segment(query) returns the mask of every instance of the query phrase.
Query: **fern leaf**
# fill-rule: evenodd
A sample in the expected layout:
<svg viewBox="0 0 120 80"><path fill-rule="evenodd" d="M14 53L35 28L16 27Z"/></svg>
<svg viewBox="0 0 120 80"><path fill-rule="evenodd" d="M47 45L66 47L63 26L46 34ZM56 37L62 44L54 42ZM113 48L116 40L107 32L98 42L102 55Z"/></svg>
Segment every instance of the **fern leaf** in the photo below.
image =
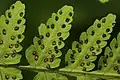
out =
<svg viewBox="0 0 120 80"><path fill-rule="evenodd" d="M23 33L25 29L25 24L24 26L25 20L24 18L23 18L25 14L25 5L23 4L19 1L18 0L15 4L11 5L10 9L6 10L5 15L1 15L0 20L0 63L1 65L10 64L16 64L20 62L21 55L16 53L20 52L22 50L22 46L19 44L23 41L24 37Z"/></svg>
<svg viewBox="0 0 120 80"><path fill-rule="evenodd" d="M99 59L98 68L100 69L99 72L105 72L103 73L108 74L119 75L120 73L120 55L119 57L120 51L120 32L117 37L117 39L115 38L111 41L110 46L111 47L106 47L105 51L104 56L103 56ZM120 79L119 77L119 79L113 78L110 80L115 80L113 79L118 80Z"/></svg>
<svg viewBox="0 0 120 80"><path fill-rule="evenodd" d="M109 0L98 0L102 3L106 3L110 1Z"/></svg>
<svg viewBox="0 0 120 80"><path fill-rule="evenodd" d="M82 75L82 76L77 76L78 80L82 78L80 77L83 77L84 79L83 80L85 80L85 78L87 78L89 79L87 80L98 80L96 79L100 80L98 79L103 80L120 80L120 74L119 76L120 72L120 55L119 57L120 51L120 46L119 48L120 44L120 32L117 37L117 39L115 38L111 41L110 46L111 47L106 47L105 51L104 56L101 56L99 60L98 67L99 70L93 72L97 73L95 74L97 75L94 75L90 76L90 75L86 77L87 76ZM103 73L102 76L96 74L98 73L99 74Z"/></svg>
<svg viewBox="0 0 120 80"><path fill-rule="evenodd" d="M68 80L67 77L66 77L62 75L57 73L53 73L43 72L39 72L34 78L33 80Z"/></svg>
<svg viewBox="0 0 120 80"><path fill-rule="evenodd" d="M65 57L65 61L68 66L60 70L65 70L72 71L70 70L77 71L88 71L92 70L95 66L96 65L92 62L96 60L97 56L98 55L102 52L102 48L106 46L107 42L105 41L108 40L110 38L110 34L112 31L112 29L114 25L116 22L115 23L116 16L112 14L108 14L105 18L104 16L99 22L98 18L97 21L96 19L93 25L88 28L87 32L82 32L79 41L80 42L74 41L72 45L72 51L71 49L69 50L68 51Z"/></svg>
<svg viewBox="0 0 120 80"><path fill-rule="evenodd" d="M0 67L0 80L21 80L22 78L21 71L19 69L13 68L8 68Z"/></svg>
<svg viewBox="0 0 120 80"><path fill-rule="evenodd" d="M69 30L71 29L71 25L70 23L72 22L72 18L74 13L73 12L73 7L65 5L65 6L60 9L59 10L57 13L58 14L54 13L53 13L51 18L49 18L46 24L43 24L43 23L39 26L38 31L39 29L39 37L34 37L33 42L33 43L26 51L26 57L31 66L46 68L55 68L59 66L61 60L57 57L60 57L62 54L63 53L59 50L64 47L65 43L63 42L69 35Z"/></svg>

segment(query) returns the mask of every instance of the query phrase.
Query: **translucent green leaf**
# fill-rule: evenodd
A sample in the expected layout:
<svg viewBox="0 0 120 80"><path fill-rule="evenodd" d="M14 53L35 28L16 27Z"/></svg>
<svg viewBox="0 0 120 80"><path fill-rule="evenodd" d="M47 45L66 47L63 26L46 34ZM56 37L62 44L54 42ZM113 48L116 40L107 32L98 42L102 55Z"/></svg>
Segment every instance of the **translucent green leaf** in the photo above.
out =
<svg viewBox="0 0 120 80"><path fill-rule="evenodd" d="M26 51L26 57L30 65L31 66L43 68L55 68L59 66L61 59L59 58L62 54L63 53L59 50L62 49L65 45L64 40L68 38L69 34L69 30L71 29L71 24L69 23L71 23L73 19L72 18L74 13L73 11L73 7L65 5L65 6L60 9L59 9L57 13L53 13L51 17L52 18L49 18L46 24L43 24L43 23L39 26L38 31L39 29L39 37L34 37L33 42L33 43Z"/></svg>
<svg viewBox="0 0 120 80"><path fill-rule="evenodd" d="M65 57L65 59L66 67L60 70L77 71L88 71L92 70L95 66L96 65L92 62L96 60L97 56L98 55L102 52L102 48L106 46L107 42L105 41L108 40L110 37L110 33L112 32L112 28L114 27L116 16L112 14L108 14L105 18L104 16L99 22L98 18L97 20L95 20L94 24L87 29L87 32L85 32L81 33L79 41L80 42L74 41L72 45L72 50L70 49L67 53Z"/></svg>
<svg viewBox="0 0 120 80"><path fill-rule="evenodd" d="M110 1L111 0L98 0L102 3L106 3Z"/></svg>
<svg viewBox="0 0 120 80"><path fill-rule="evenodd" d="M0 18L0 64L4 65L5 64L16 64L20 62L21 55L16 53L20 52L22 50L22 46L19 44L23 41L24 37L23 33L25 29L25 27L24 22L25 24L25 19L23 18L25 14L25 5L23 4L19 1L18 0L15 4L11 5L9 9L7 11L6 9L5 15L1 15Z"/></svg>
<svg viewBox="0 0 120 80"><path fill-rule="evenodd" d="M39 72L34 78L33 80L68 80L67 77L57 73L53 73L43 72Z"/></svg>
<svg viewBox="0 0 120 80"><path fill-rule="evenodd" d="M103 73L108 74L119 75L120 73L120 32L117 37L117 41L116 38L113 39L110 44L110 47L106 47L105 51L104 56L103 56L99 59L98 68L100 69L99 72L105 72ZM119 79L115 79L115 80L119 80L120 78Z"/></svg>
<svg viewBox="0 0 120 80"><path fill-rule="evenodd" d="M21 71L19 69L13 68L8 68L0 67L0 80L21 80L23 78L21 74Z"/></svg>

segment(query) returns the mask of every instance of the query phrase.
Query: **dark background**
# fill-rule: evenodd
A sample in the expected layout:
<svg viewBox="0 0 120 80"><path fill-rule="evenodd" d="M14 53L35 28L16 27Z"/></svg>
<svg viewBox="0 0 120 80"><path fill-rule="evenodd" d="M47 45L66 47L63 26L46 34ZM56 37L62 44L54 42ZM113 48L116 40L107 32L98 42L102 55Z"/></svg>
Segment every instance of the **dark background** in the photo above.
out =
<svg viewBox="0 0 120 80"><path fill-rule="evenodd" d="M29 48L29 46L32 42L33 37L37 35L38 34L38 30L37 30L40 23L46 23L49 17L51 17L51 14L54 12L58 12L56 11L62 7L62 6L66 5L70 5L74 7L74 13L75 11L74 20L72 24L73 25L71 30L70 32L71 34L67 40L65 41L66 45L63 50L62 50L64 54L66 53L69 48L71 48L71 45L72 41L77 40L78 40L80 33L87 30L88 27L92 25L95 20L95 19L99 19L105 16L109 13L111 13L116 14L117 18L117 22L115 28L114 26L114 31L113 31L111 39L108 41L112 41L110 40L117 35L120 30L120 0L110 0L110 2L105 4L100 3L98 0L21 0L26 6L26 15L25 17L27 22L26 23L26 29L24 34L26 37L23 42L22 44L24 48L21 52L21 53L23 56L19 65L28 65L27 61L24 56L25 55L25 51L28 46ZM11 4L15 3L16 0L0 0L0 15L4 14L5 10L7 10L10 6ZM24 80L32 80L36 73L25 71L23 71ZM64 58L64 55L63 56Z"/></svg>

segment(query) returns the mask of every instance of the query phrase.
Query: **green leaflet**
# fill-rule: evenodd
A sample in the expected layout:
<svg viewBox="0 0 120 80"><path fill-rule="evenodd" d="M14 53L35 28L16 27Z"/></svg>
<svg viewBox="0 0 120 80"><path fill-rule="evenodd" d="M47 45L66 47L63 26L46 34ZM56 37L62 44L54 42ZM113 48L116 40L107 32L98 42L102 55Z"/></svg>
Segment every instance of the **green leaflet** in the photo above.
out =
<svg viewBox="0 0 120 80"><path fill-rule="evenodd" d="M65 43L63 42L69 35L69 30L71 29L71 25L70 23L72 22L72 18L74 13L73 12L73 7L65 5L65 6L58 10L57 14L55 13L53 13L51 18L49 18L46 24L43 24L43 23L39 26L38 31L39 29L39 39L38 37L34 37L33 42L33 43L26 51L26 57L31 66L42 68L55 68L59 66L61 60L57 57L60 57L62 54L63 53L59 50L64 47Z"/></svg>
<svg viewBox="0 0 120 80"><path fill-rule="evenodd" d="M15 68L8 68L0 67L0 80L21 80L22 78L21 71Z"/></svg>
<svg viewBox="0 0 120 80"><path fill-rule="evenodd" d="M39 72L34 78L33 80L68 80L67 77L66 77L62 75L57 73L53 73L43 72Z"/></svg>
<svg viewBox="0 0 120 80"><path fill-rule="evenodd" d="M16 54L22 50L22 46L20 44L23 40L24 39L24 35L22 34L24 31L25 27L24 22L25 24L25 19L23 18L25 14L24 8L25 10L25 5L23 4L19 1L18 0L15 4L11 5L10 9L6 10L5 15L1 15L0 18L0 65L3 65L16 64L20 62L21 56L20 54ZM6 67L0 67L0 80L18 80L22 79L21 71L19 69L8 67L10 68Z"/></svg>
<svg viewBox="0 0 120 80"><path fill-rule="evenodd" d="M20 52L22 50L22 46L19 44L23 41L24 37L23 33L25 29L25 24L24 26L25 20L24 18L23 18L25 14L25 5L23 4L19 1L18 0L15 4L11 5L10 9L6 10L5 15L1 15L0 20L0 63L1 65L10 64L16 64L20 62L21 55L16 53Z"/></svg>
<svg viewBox="0 0 120 80"><path fill-rule="evenodd" d="M120 44L120 32L117 37L117 41L116 38L113 39L110 44L110 47L106 47L105 51L104 56L101 56L100 60L99 58L98 68L101 69L97 71L93 71L97 74L103 73L102 76L95 75L91 75L90 77L90 75L86 77L85 76L87 75L84 76L83 74L84 77L83 76L84 79L82 80L86 80L85 78L88 78L87 80L95 80L97 79L100 80L98 79L102 80L101 79L105 80L103 79L108 80L120 80L120 54L119 56L120 52L120 46L119 48ZM77 80L81 79L83 77L81 76L77 76L78 79ZM106 76L106 75L110 75L111 76Z"/></svg>
<svg viewBox="0 0 120 80"><path fill-rule="evenodd" d="M110 44L110 47L106 47L105 52L103 57L102 55L99 61L98 65L100 69L99 72L105 72L103 73L108 74L119 75L120 73L120 32L117 37L117 41L116 38L113 39ZM113 80L120 80L118 79L110 79Z"/></svg>
<svg viewBox="0 0 120 80"><path fill-rule="evenodd" d="M98 0L102 3L106 3L110 1L109 0Z"/></svg>
<svg viewBox="0 0 120 80"><path fill-rule="evenodd" d="M60 70L65 70L72 71L70 70L77 71L88 71L92 70L95 66L96 65L92 62L96 60L97 56L98 55L102 52L102 48L106 46L107 42L105 41L108 40L110 38L110 34L112 31L112 29L116 22L115 23L116 16L112 14L108 14L105 18L104 16L99 22L98 18L97 21L96 19L93 25L88 28L87 32L85 32L81 33L80 39L79 42L75 41L73 42L72 47L72 51L71 49L69 50L68 51L65 57L65 61L68 66Z"/></svg>

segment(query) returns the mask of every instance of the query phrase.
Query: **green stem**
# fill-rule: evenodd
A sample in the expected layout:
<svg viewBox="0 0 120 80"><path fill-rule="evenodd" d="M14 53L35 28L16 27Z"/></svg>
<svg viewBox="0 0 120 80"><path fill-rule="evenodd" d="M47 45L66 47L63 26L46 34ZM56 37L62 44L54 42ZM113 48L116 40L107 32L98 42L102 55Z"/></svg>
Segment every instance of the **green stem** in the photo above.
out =
<svg viewBox="0 0 120 80"><path fill-rule="evenodd" d="M96 76L100 76L109 77L116 78L120 78L120 74L107 73L94 71L93 72L89 72L77 71L79 72L75 71L75 72L60 70L61 71L57 70L43 69L42 69L38 67L34 68L36 67L30 66L18 66L18 68L25 70L30 70L36 72L47 72L54 73L67 74L69 75L70 74L78 76L81 75L90 75L94 76L92 75Z"/></svg>

